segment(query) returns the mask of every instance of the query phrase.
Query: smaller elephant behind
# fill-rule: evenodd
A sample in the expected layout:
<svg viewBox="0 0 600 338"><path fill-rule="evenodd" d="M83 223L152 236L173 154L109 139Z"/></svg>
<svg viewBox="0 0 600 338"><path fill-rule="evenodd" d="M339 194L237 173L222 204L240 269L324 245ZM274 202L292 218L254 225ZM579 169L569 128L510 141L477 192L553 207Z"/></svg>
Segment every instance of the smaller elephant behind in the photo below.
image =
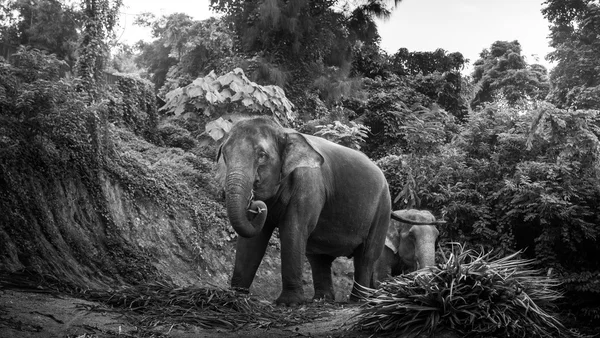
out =
<svg viewBox="0 0 600 338"><path fill-rule="evenodd" d="M435 225L445 223L442 221L437 221L431 212L424 210L409 209L407 210L397 210L392 213L391 219L386 238L384 250L377 263L376 274L377 272L377 280L382 280L390 276L396 276L404 273L411 272L429 266L435 265L435 246L439 233Z"/></svg>

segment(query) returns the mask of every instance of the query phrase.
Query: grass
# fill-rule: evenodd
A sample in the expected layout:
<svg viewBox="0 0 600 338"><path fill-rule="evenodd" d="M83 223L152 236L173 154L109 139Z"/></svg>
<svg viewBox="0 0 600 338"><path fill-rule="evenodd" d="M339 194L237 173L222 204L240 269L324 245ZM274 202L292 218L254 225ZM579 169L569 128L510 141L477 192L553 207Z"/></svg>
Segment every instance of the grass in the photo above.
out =
<svg viewBox="0 0 600 338"><path fill-rule="evenodd" d="M83 293L83 297L88 300L102 303L106 305L93 310L104 311L110 310L120 312L137 321L138 325L147 329L161 325L176 325L180 324L191 325L205 329L226 329L235 330L244 327L267 328L295 325L311 321L321 316L320 311L299 311L292 308L276 308L270 302L259 300L248 295L231 290L214 287L189 286L181 287L165 282L153 282L112 291L89 290Z"/></svg>
<svg viewBox="0 0 600 338"><path fill-rule="evenodd" d="M562 295L556 290L559 285L558 280L547 277L537 270L531 268L533 261L518 258L519 252L500 258L466 249L460 245L455 245L452 253L444 259L444 263L385 281L378 290L371 290L366 303L363 307L353 328L383 334L402 334L412 336L423 334L432 335L442 329L450 329L465 337L497 336L520 337L540 337L569 336L570 332L562 325L553 312L553 303Z"/></svg>

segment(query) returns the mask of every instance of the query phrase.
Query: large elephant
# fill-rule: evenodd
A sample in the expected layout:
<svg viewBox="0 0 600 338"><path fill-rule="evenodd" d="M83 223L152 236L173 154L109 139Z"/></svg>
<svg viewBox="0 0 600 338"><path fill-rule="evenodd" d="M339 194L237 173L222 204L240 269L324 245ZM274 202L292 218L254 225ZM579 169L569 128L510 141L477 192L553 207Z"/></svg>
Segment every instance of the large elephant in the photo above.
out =
<svg viewBox="0 0 600 338"><path fill-rule="evenodd" d="M351 299L356 300L357 283L363 286L374 286L374 273L375 263L383 249L391 211L391 201L387 182L381 170L364 154L318 137L302 134L290 129L285 129L269 118L257 117L236 122L223 142L218 154L219 176L223 177L227 211L230 222L238 235L234 270L231 282L232 287L246 289L250 287L274 229L280 228L282 291L276 300L276 304L295 305L305 302L302 279L303 259L306 254L312 270L315 299L334 299L331 271L331 264L337 256L353 257L355 276Z"/></svg>
<svg viewBox="0 0 600 338"><path fill-rule="evenodd" d="M377 263L376 274L376 279L381 280L388 276L396 276L403 273L410 272L435 264L435 245L439 233L435 225L446 222L436 220L434 216L431 212L424 210L409 209L407 210L400 210L392 212L392 219L389 226L385 242L385 248Z"/></svg>

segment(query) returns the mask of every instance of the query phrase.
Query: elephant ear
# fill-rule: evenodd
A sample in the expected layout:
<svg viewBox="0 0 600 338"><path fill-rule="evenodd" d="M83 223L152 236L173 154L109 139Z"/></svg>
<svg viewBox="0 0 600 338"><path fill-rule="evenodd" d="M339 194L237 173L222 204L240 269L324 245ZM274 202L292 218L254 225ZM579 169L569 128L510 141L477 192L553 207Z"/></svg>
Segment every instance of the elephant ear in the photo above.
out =
<svg viewBox="0 0 600 338"><path fill-rule="evenodd" d="M400 235L396 226L393 223L396 221L392 221L388 229L386 236L385 242L385 246L392 250L394 254L398 254L398 246L400 242Z"/></svg>
<svg viewBox="0 0 600 338"><path fill-rule="evenodd" d="M315 148L310 140L300 133L291 130L286 133L287 142L286 143L282 158L282 177L287 176L297 168L301 167L314 168L318 168L323 164L324 160L323 156Z"/></svg>
<svg viewBox="0 0 600 338"><path fill-rule="evenodd" d="M225 185L226 167L224 159L222 155L221 149L221 145L218 150L217 158L216 159L215 178L220 188L224 189Z"/></svg>

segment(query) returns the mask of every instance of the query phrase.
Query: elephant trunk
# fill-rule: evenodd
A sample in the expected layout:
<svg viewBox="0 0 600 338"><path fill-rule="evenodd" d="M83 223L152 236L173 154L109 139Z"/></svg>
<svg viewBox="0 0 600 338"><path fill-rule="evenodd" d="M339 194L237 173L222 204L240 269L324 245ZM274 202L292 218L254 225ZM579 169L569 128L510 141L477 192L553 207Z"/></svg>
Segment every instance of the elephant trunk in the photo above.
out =
<svg viewBox="0 0 600 338"><path fill-rule="evenodd" d="M434 249L430 249L432 250L421 250L424 251L417 255L417 269L421 269L426 267L435 265L435 253Z"/></svg>
<svg viewBox="0 0 600 338"><path fill-rule="evenodd" d="M267 208L263 201L252 201L252 180L239 171L231 171L227 173L225 186L226 192L226 207L228 216L231 224L237 234L243 237L254 237L261 231L267 216Z"/></svg>
<svg viewBox="0 0 600 338"><path fill-rule="evenodd" d="M435 265L435 245L437 237L430 234L426 234L423 236L418 238L417 242L415 244L415 249L416 269L421 269L426 267Z"/></svg>

